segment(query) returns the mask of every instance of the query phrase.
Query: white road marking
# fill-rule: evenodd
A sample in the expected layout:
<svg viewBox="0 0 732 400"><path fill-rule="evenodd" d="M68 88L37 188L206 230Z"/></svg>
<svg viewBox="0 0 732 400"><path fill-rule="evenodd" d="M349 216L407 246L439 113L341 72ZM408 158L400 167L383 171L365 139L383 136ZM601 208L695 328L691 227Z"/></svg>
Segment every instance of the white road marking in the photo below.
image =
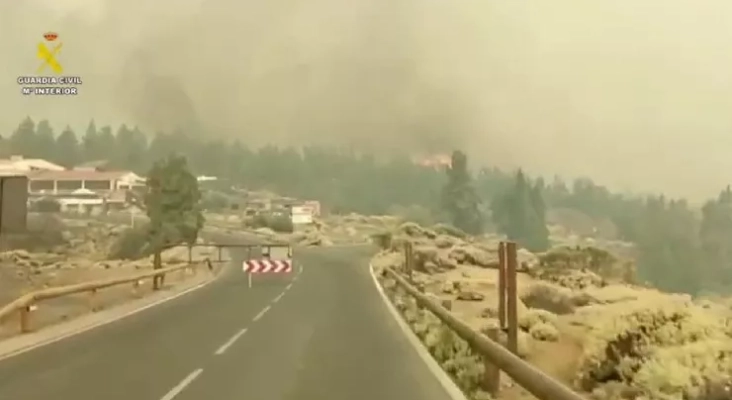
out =
<svg viewBox="0 0 732 400"><path fill-rule="evenodd" d="M171 400L175 398L179 394L199 376L204 370L200 368L191 373L185 378L177 385L173 388L164 396L159 400Z"/></svg>
<svg viewBox="0 0 732 400"><path fill-rule="evenodd" d="M247 328L243 328L233 336L225 343L215 352L215 355L219 355L223 354L226 350L234 344L236 340L237 340L247 332Z"/></svg>
<svg viewBox="0 0 732 400"><path fill-rule="evenodd" d="M395 320L419 356L425 363L428 368L436 378L452 400L467 400L467 398L432 356L424 345L405 321L388 297L377 277L373 265L369 264L369 272L378 292L389 312Z"/></svg>
<svg viewBox="0 0 732 400"><path fill-rule="evenodd" d="M293 283L290 283L285 289L285 291L289 290L293 285Z"/></svg>
<svg viewBox="0 0 732 400"><path fill-rule="evenodd" d="M283 291L282 293L275 298L272 302L273 304L278 302L284 295L286 292L287 291Z"/></svg>
<svg viewBox="0 0 732 400"><path fill-rule="evenodd" d="M264 316L264 315L271 307L272 306L268 305L258 314L253 318L253 321L257 321Z"/></svg>

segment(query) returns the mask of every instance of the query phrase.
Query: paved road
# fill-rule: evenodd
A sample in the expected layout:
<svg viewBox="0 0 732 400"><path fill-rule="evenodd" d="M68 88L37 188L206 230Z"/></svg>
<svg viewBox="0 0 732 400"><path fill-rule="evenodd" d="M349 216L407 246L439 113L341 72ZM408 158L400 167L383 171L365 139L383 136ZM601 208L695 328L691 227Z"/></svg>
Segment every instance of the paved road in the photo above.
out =
<svg viewBox="0 0 732 400"><path fill-rule="evenodd" d="M235 268L215 282L197 291L119 321L0 362L0 400L201 400L205 399L228 400L445 400L449 398L408 342L381 301L365 266L369 254L363 248L301 250L298 256L303 265L303 272L290 278L278 277L255 278L253 288L248 289L245 275Z"/></svg>

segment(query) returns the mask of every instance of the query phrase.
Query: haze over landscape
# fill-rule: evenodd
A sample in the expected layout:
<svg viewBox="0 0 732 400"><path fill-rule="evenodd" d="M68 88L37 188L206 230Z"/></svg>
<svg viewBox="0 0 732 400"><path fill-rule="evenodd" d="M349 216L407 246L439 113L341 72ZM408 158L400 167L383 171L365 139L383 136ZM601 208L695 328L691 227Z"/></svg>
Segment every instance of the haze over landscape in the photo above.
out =
<svg viewBox="0 0 732 400"><path fill-rule="evenodd" d="M698 200L715 195L732 177L730 99L732 60L732 28L724 24L732 18L732 3L716 0L701 3L684 0L632 2L603 1L508 2L462 1L346 2L318 0L305 3L177 0L174 7L167 3L136 0L121 2L86 0L3 0L0 9L0 49L3 55L0 97L4 110L0 125L6 137L25 115L48 119L59 129L67 123L80 129L93 117L101 123L136 123L151 131L200 124L202 134L242 138L251 143L320 143L349 144L357 148L385 151L408 145L416 151L447 152L456 146L469 150L474 164L523 167L536 174L586 175L613 188L640 191L661 191ZM85 81L78 98L21 97L15 77L34 74L37 64L34 48L44 31L58 31L65 46L59 58L69 75L80 75Z"/></svg>

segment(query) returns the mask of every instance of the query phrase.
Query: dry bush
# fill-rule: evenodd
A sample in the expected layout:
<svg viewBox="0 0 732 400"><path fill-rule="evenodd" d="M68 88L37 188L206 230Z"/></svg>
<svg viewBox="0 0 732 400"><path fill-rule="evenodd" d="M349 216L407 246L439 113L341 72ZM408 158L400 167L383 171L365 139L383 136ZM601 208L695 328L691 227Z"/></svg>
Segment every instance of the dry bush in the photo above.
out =
<svg viewBox="0 0 732 400"><path fill-rule="evenodd" d="M116 240L112 245L107 259L118 259L135 260L149 255L149 228L147 224L143 224L136 227L126 229Z"/></svg>
<svg viewBox="0 0 732 400"><path fill-rule="evenodd" d="M371 235L372 240L379 248L383 250L390 249L392 245L393 234L390 232L381 232L376 234Z"/></svg>
<svg viewBox="0 0 732 400"><path fill-rule="evenodd" d="M433 226L432 229L437 233L442 235L446 235L464 240L468 238L469 236L467 233L451 225L442 223Z"/></svg>
<svg viewBox="0 0 732 400"><path fill-rule="evenodd" d="M590 287L603 287L609 282L624 282L631 283L635 281L635 268L632 263L620 260L607 251L593 247L561 247L550 250L539 257L539 266L530 271L531 275L536 278L556 283L562 286L574 289L582 289Z"/></svg>
<svg viewBox="0 0 732 400"><path fill-rule="evenodd" d="M421 340L434 358L470 400L488 400L492 398L480 389L484 372L482 357L475 353L469 345L428 311L418 308L414 299L396 290L394 285L385 283L384 287L390 295L394 304L415 333Z"/></svg>
<svg viewBox="0 0 732 400"><path fill-rule="evenodd" d="M396 205L389 208L388 214L396 216L407 222L410 222L422 225L429 225L435 223L435 218L432 213L428 208L418 205L403 206L401 205Z"/></svg>
<svg viewBox="0 0 732 400"><path fill-rule="evenodd" d="M68 236L64 233L67 228L62 220L54 214L29 213L27 220L27 230L25 233L13 234L8 234L4 236L2 246L4 250L13 249L23 249L31 251L46 251L57 246L66 245L68 241Z"/></svg>
<svg viewBox="0 0 732 400"><path fill-rule="evenodd" d="M570 314L574 312L576 308L585 306L593 303L594 299L586 293L580 292L576 292L560 286L545 282L537 282L530 287L526 292L521 295L521 299L527 307L544 310L561 315Z"/></svg>
<svg viewBox="0 0 732 400"><path fill-rule="evenodd" d="M583 389L594 392L598 397L629 398L640 396L649 400L686 399L702 399L718 385L729 382L732 377L732 325L727 317L714 314L683 299L668 297L619 303L601 310L586 310L592 314L602 313L605 318L594 321L582 359L577 382Z"/></svg>

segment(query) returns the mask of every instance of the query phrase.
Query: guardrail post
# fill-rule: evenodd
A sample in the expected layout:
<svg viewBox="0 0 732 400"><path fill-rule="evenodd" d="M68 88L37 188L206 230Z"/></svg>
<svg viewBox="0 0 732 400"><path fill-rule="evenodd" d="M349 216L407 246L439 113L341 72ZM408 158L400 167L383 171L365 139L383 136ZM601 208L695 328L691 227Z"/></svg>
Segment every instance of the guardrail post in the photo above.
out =
<svg viewBox="0 0 732 400"><path fill-rule="evenodd" d="M222 246L218 245L220 246L217 246L217 251L218 261L221 262L222 260ZM250 251L251 253L251 248Z"/></svg>
<svg viewBox="0 0 732 400"><path fill-rule="evenodd" d="M135 280L132 284L132 294L134 297L138 297L140 293L139 292L140 280Z"/></svg>
<svg viewBox="0 0 732 400"><path fill-rule="evenodd" d="M93 312L97 310L97 289L91 289L89 292L88 303L90 310Z"/></svg>
<svg viewBox="0 0 732 400"><path fill-rule="evenodd" d="M516 355L518 355L518 324L517 305L518 301L517 294L517 251L515 242L508 242L506 245L506 256L507 260L506 267L506 278L507 312L508 336L508 349Z"/></svg>
<svg viewBox="0 0 732 400"><path fill-rule="evenodd" d="M19 313L20 327L21 333L27 333L31 331L30 324L30 319L31 305L27 305L19 309Z"/></svg>
<svg viewBox="0 0 732 400"><path fill-rule="evenodd" d="M192 246L188 246L188 263L190 264L192 261L192 251L193 247Z"/></svg>
<svg viewBox="0 0 732 400"><path fill-rule="evenodd" d="M500 369L493 363L489 361L488 357L483 356L484 372L482 386L482 388L492 396L497 397L500 387ZM485 331L485 335L497 343L499 339L499 328L492 328Z"/></svg>

